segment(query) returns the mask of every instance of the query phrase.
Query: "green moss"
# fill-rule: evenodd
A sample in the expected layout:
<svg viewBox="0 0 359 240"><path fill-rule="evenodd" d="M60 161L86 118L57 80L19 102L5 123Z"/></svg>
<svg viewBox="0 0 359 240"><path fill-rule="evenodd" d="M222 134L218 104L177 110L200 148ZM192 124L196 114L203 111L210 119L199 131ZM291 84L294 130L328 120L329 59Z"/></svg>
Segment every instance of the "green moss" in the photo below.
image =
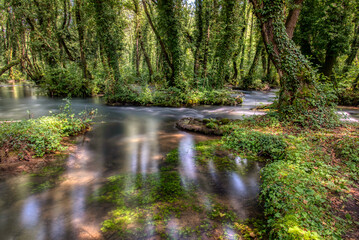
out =
<svg viewBox="0 0 359 240"><path fill-rule="evenodd" d="M199 143L196 146L197 155L195 160L198 165L207 170L209 161L213 161L214 166L217 171L222 172L234 171L238 171L238 167L233 156L225 149L221 146L221 141L215 140L210 140L212 141L207 141Z"/></svg>
<svg viewBox="0 0 359 240"><path fill-rule="evenodd" d="M32 193L36 193L44 191L54 187L62 179L61 177L65 170L65 162L62 158L58 160L50 163L46 166L42 168L35 173L30 174L30 178L28 183L26 185L30 190Z"/></svg>
<svg viewBox="0 0 359 240"><path fill-rule="evenodd" d="M239 238L241 234L241 230L236 230L235 226L239 224L243 224L232 210L216 201L216 196L198 192L198 186L193 182L186 182L185 188L177 169L179 163L177 150L173 150L167 156L163 163L159 173L147 174L144 175L140 174L135 175L125 174L110 177L105 185L93 196L92 200L99 202L109 202L113 204L115 208L109 214L108 219L103 222L102 231L116 231L120 239L135 239L152 237L160 237L161 239L200 238L206 235L211 237L218 236L218 230L227 229L232 229ZM218 141L204 143L198 147L203 149L218 146ZM204 196L208 201L204 207L202 200ZM193 222L198 222L197 226L193 226ZM175 220L174 225L170 222ZM176 222L181 224L177 226ZM227 234L224 232L223 237Z"/></svg>

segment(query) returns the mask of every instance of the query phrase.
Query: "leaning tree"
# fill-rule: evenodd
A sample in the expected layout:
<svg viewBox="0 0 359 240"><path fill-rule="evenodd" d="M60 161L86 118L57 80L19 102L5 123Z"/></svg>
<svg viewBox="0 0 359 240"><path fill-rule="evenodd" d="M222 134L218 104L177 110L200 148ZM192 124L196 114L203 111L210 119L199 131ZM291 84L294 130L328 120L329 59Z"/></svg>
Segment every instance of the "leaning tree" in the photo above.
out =
<svg viewBox="0 0 359 240"><path fill-rule="evenodd" d="M320 90L317 83L318 76L312 68L304 56L296 46L287 32L286 21L288 26L287 14L291 17L286 11L289 4L300 4L305 0L250 0L253 6L256 15L260 23L262 36L268 53L277 70L280 77L280 89L278 103L278 111L279 115L283 120L288 119L295 121L302 121L311 120L315 121L320 120L321 125L325 124L328 119L335 116L332 110L328 105L327 94ZM293 17L299 17L295 13Z"/></svg>

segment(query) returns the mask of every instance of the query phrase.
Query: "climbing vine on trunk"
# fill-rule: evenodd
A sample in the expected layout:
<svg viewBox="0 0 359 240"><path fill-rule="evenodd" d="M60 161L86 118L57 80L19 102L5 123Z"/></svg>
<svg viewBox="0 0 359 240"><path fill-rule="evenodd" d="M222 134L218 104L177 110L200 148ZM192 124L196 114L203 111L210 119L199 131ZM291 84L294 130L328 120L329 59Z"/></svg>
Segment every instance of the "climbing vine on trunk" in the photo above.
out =
<svg viewBox="0 0 359 240"><path fill-rule="evenodd" d="M313 121L313 124L324 125L330 122L336 122L335 114L329 106L327 97L320 89L317 83L318 77L306 59L287 34L285 24L285 17L286 1L278 0L251 0L255 13L261 24L261 30L264 42L268 53L277 70L280 77L280 88L279 97L277 105L279 116L284 119L300 123L303 121Z"/></svg>

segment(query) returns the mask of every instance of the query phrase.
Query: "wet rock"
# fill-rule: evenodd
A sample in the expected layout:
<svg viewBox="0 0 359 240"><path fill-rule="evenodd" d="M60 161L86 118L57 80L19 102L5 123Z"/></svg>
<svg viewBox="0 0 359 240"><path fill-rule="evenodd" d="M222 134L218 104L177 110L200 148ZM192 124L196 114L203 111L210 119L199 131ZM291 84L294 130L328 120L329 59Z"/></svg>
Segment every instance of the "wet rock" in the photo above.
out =
<svg viewBox="0 0 359 240"><path fill-rule="evenodd" d="M223 131L220 129L220 125L223 124L220 120L199 119L193 118L183 118L176 123L176 127L181 130L189 131L209 135L216 135L220 136L223 135ZM231 121L227 119L228 120L224 120L225 123L229 123Z"/></svg>

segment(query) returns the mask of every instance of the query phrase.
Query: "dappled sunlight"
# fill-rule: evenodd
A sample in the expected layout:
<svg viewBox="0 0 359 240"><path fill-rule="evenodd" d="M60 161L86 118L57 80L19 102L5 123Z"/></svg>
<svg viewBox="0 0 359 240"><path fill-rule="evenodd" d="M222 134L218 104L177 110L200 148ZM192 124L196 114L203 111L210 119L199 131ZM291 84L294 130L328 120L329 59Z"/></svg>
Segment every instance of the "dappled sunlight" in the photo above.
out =
<svg viewBox="0 0 359 240"><path fill-rule="evenodd" d="M240 237L239 236L233 229L228 227L227 225L224 229L224 234L225 232L226 239L231 240L236 240Z"/></svg>

